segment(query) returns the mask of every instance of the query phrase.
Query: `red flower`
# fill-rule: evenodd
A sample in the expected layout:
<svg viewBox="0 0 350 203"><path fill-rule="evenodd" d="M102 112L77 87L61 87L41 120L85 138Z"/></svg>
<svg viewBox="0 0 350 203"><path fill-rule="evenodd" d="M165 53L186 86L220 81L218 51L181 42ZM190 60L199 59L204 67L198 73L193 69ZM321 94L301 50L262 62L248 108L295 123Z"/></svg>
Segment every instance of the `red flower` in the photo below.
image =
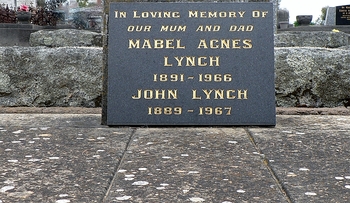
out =
<svg viewBox="0 0 350 203"><path fill-rule="evenodd" d="M20 11L24 11L28 12L29 10L29 6L25 5L22 4L20 7Z"/></svg>

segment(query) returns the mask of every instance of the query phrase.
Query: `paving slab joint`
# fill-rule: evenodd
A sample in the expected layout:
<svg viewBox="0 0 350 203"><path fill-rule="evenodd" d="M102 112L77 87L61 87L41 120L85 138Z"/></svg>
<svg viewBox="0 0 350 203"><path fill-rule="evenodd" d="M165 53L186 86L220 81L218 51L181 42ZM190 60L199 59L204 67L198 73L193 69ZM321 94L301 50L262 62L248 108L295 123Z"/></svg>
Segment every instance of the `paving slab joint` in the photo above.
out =
<svg viewBox="0 0 350 203"><path fill-rule="evenodd" d="M252 133L249 132L248 128L245 128L245 131L249 139L250 140L254 147L261 156L263 164L265 165L270 174L274 180L280 191L285 197L288 203L293 203L292 199L291 199L290 195L284 186L281 180L280 180L275 172L271 166L268 159L266 158L264 154L255 141L254 137L253 137Z"/></svg>
<svg viewBox="0 0 350 203"><path fill-rule="evenodd" d="M110 192L112 188L113 184L117 178L117 175L120 168L121 164L123 161L128 148L131 142L132 138L136 132L137 130L137 128L131 128L133 129L129 138L127 142L125 147L124 152L123 152L121 157L115 168L114 174L112 179L111 182L110 182L105 195L104 196L102 202L103 203L107 202L107 199Z"/></svg>

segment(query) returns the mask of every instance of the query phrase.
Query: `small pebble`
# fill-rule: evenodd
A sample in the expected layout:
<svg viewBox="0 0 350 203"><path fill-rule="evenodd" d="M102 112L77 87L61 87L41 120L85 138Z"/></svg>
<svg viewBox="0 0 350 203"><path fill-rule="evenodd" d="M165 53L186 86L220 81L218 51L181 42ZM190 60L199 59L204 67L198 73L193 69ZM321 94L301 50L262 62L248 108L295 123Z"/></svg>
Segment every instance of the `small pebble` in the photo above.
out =
<svg viewBox="0 0 350 203"><path fill-rule="evenodd" d="M135 177L135 175L133 174L126 174L125 177L128 178Z"/></svg>
<svg viewBox="0 0 350 203"><path fill-rule="evenodd" d="M194 197L190 198L190 201L193 202L204 202L205 200L205 199L198 197Z"/></svg>
<svg viewBox="0 0 350 203"><path fill-rule="evenodd" d="M22 142L20 141L12 141L11 143L15 144L20 143Z"/></svg>
<svg viewBox="0 0 350 203"><path fill-rule="evenodd" d="M306 192L305 195L313 196L318 195L316 193L312 192Z"/></svg>
<svg viewBox="0 0 350 203"><path fill-rule="evenodd" d="M138 181L131 184L133 185L140 186L144 186L149 184L149 182L145 181Z"/></svg>
<svg viewBox="0 0 350 203"><path fill-rule="evenodd" d="M116 197L116 200L128 200L133 196L123 196L121 197Z"/></svg>
<svg viewBox="0 0 350 203"><path fill-rule="evenodd" d="M0 192L3 193L9 190L11 190L15 188L14 186L5 186L1 188L0 187Z"/></svg>
<svg viewBox="0 0 350 203"><path fill-rule="evenodd" d="M59 199L61 200L57 200L56 203L68 203L71 201L68 199Z"/></svg>

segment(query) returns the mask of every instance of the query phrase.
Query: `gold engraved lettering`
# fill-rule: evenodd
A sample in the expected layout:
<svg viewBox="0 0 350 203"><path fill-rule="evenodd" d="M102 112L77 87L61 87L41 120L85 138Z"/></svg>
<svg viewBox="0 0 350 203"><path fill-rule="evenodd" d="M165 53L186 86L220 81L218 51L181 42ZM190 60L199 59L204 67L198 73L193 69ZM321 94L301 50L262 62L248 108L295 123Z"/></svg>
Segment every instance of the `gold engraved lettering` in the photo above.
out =
<svg viewBox="0 0 350 203"><path fill-rule="evenodd" d="M178 58L180 57L175 56L177 57L174 57L178 63L177 67L178 66L182 66L182 61L184 57Z"/></svg>
<svg viewBox="0 0 350 203"><path fill-rule="evenodd" d="M164 66L167 67L173 66L173 65L168 63L168 57L166 56L164 56Z"/></svg>
<svg viewBox="0 0 350 203"><path fill-rule="evenodd" d="M186 25L162 25L160 31L161 32L185 32L187 27Z"/></svg>
<svg viewBox="0 0 350 203"><path fill-rule="evenodd" d="M168 99L177 99L177 90L176 89L174 90L168 90Z"/></svg>
<svg viewBox="0 0 350 203"><path fill-rule="evenodd" d="M140 18L140 16L138 16L137 11L133 11L133 15L134 13L133 18Z"/></svg>
<svg viewBox="0 0 350 203"><path fill-rule="evenodd" d="M257 18L261 18L259 17L264 18L265 18L268 13L268 11L259 11L255 10L253 11L252 12L252 17Z"/></svg>
<svg viewBox="0 0 350 203"><path fill-rule="evenodd" d="M202 89L201 93L196 91L198 90L192 89L192 99L195 100L202 100L202 96L205 97L206 100L214 99L215 100L221 100L225 99L232 100L238 98L236 99L243 100L241 99L246 100L248 99L248 90L237 90L237 92L236 94L236 90L232 89L224 90L226 89Z"/></svg>
<svg viewBox="0 0 350 203"><path fill-rule="evenodd" d="M144 25L146 26L140 25L135 25L137 26L131 25L129 27L128 25L127 31L130 32L135 32L133 31L140 32L150 32L151 30L151 26L149 25Z"/></svg>
<svg viewBox="0 0 350 203"><path fill-rule="evenodd" d="M128 48L131 49L154 49L152 48L159 49L185 49L185 46L181 44L181 39L152 39L154 40L146 39L129 39L129 44Z"/></svg>
<svg viewBox="0 0 350 203"><path fill-rule="evenodd" d="M138 11L133 11L133 18L179 18L181 17L179 12L175 11L147 11L139 13Z"/></svg>
<svg viewBox="0 0 350 203"><path fill-rule="evenodd" d="M230 40L228 39L223 39L219 40L221 41L221 49L230 49Z"/></svg>
<svg viewBox="0 0 350 203"><path fill-rule="evenodd" d="M197 48L198 49L202 48L207 49L208 47L206 43L206 40L205 39L201 39Z"/></svg>
<svg viewBox="0 0 350 203"><path fill-rule="evenodd" d="M192 90L192 100L201 100L201 97L197 96L197 90Z"/></svg>
<svg viewBox="0 0 350 203"><path fill-rule="evenodd" d="M215 56L215 60L213 56L210 56L209 59L209 66L212 66L210 67L214 66L220 66L219 58L221 58L219 56ZM215 61L215 65L214 64Z"/></svg>
<svg viewBox="0 0 350 203"><path fill-rule="evenodd" d="M208 14L208 18L217 18L217 12L210 12L209 10Z"/></svg>
<svg viewBox="0 0 350 203"><path fill-rule="evenodd" d="M262 16L263 18L267 16L266 15L268 14L268 11L262 11Z"/></svg>
<svg viewBox="0 0 350 203"><path fill-rule="evenodd" d="M172 39L170 40L166 40L166 49L174 49L175 48L173 44L174 40Z"/></svg>
<svg viewBox="0 0 350 203"><path fill-rule="evenodd" d="M185 49L185 46L181 45L181 39L177 39L176 42L176 49Z"/></svg>
<svg viewBox="0 0 350 203"><path fill-rule="evenodd" d="M253 47L252 40L250 39L243 39L245 40L237 39L212 39L208 41L205 39L200 39L197 49L209 49L207 48L214 49L239 49L243 47L245 49L250 49Z"/></svg>
<svg viewBox="0 0 350 203"><path fill-rule="evenodd" d="M198 66L207 66L207 63L205 62L203 62L203 58L204 60L208 57L198 57Z"/></svg>
<svg viewBox="0 0 350 203"><path fill-rule="evenodd" d="M186 66L196 66L195 61L195 57L193 56L187 56L186 59Z"/></svg>
<svg viewBox="0 0 350 203"><path fill-rule="evenodd" d="M231 95L235 93L235 90L227 90L226 93L226 98L229 99L234 99L237 98L233 95Z"/></svg>
<svg viewBox="0 0 350 203"><path fill-rule="evenodd" d="M224 90L222 89L217 89L219 90L215 90L214 94L215 92L215 95L214 99L224 99Z"/></svg>
<svg viewBox="0 0 350 203"><path fill-rule="evenodd" d="M238 47L238 49L242 48L238 45L241 40L239 39L234 39L236 40L232 40L232 47L233 49L237 49Z"/></svg>
<svg viewBox="0 0 350 203"><path fill-rule="evenodd" d="M140 48L140 39L136 39L136 41L132 40L134 39L129 39L129 48L128 46L129 49L136 48Z"/></svg>
<svg viewBox="0 0 350 203"><path fill-rule="evenodd" d="M177 89L159 90L158 89L154 90L144 89L146 90L138 89L137 92L137 94L132 96L132 99L136 100L141 99L151 100L152 99L167 99L169 100L174 99L174 100L178 98L178 93Z"/></svg>
<svg viewBox="0 0 350 203"><path fill-rule="evenodd" d="M239 26L235 25L231 25L229 29L230 32L242 31L249 32L253 31L254 27L253 25L241 25Z"/></svg>
<svg viewBox="0 0 350 203"><path fill-rule="evenodd" d="M212 47L212 49L216 49L219 48L218 42L220 41L216 39L212 39L214 40L210 40L210 47Z"/></svg>
<svg viewBox="0 0 350 203"><path fill-rule="evenodd" d="M142 89L138 89L137 92L137 96L133 95L132 98L132 99L136 100L137 99L141 99Z"/></svg>
<svg viewBox="0 0 350 203"><path fill-rule="evenodd" d="M165 99L165 90L155 90L155 99L160 99L158 98Z"/></svg>
<svg viewBox="0 0 350 203"><path fill-rule="evenodd" d="M238 90L237 97L238 95L238 99L245 99L244 100L248 99L247 96L247 94L248 90L245 90L241 91L243 90ZM242 97L243 95L243 98Z"/></svg>
<svg viewBox="0 0 350 203"><path fill-rule="evenodd" d="M191 18L237 18L237 13L238 13L240 18L243 18L246 11L237 11L239 12L233 11L188 11L188 17Z"/></svg>
<svg viewBox="0 0 350 203"><path fill-rule="evenodd" d="M237 16L236 17L236 12L230 11L229 14L229 18L236 18Z"/></svg>
<svg viewBox="0 0 350 203"><path fill-rule="evenodd" d="M163 40L157 39L155 39L154 42L154 48L156 49L160 49L164 47L163 44Z"/></svg>
<svg viewBox="0 0 350 203"><path fill-rule="evenodd" d="M127 14L127 12L123 11L117 11L116 9L115 14L115 18L126 18Z"/></svg>
<svg viewBox="0 0 350 203"><path fill-rule="evenodd" d="M249 39L245 39L244 41L243 39L243 44L246 45L242 47L245 49L251 49L253 47L252 42L253 41Z"/></svg>
<svg viewBox="0 0 350 203"><path fill-rule="evenodd" d="M245 13L245 11L240 11L238 12L241 18L243 18Z"/></svg>
<svg viewBox="0 0 350 203"><path fill-rule="evenodd" d="M149 39L145 39L142 48L141 46L142 49L149 48L147 49L152 49L152 47L151 43Z"/></svg>
<svg viewBox="0 0 350 203"><path fill-rule="evenodd" d="M144 90L144 99L150 100L148 99L153 99L153 90Z"/></svg>
<svg viewBox="0 0 350 203"><path fill-rule="evenodd" d="M198 11L189 11L188 15L189 13L188 17L191 18L193 17L196 18L198 17Z"/></svg>
<svg viewBox="0 0 350 203"><path fill-rule="evenodd" d="M207 101L208 100L210 99L210 95L213 91L214 90L209 90L209 91L205 89L201 90L205 93Z"/></svg>
<svg viewBox="0 0 350 203"><path fill-rule="evenodd" d="M199 25L196 30L196 32L212 32L210 31L216 32L220 31L221 26L219 25Z"/></svg>
<svg viewBox="0 0 350 203"><path fill-rule="evenodd" d="M213 67L214 66L220 66L220 56L208 56L210 57L204 56L198 56L200 57L192 56L177 56L173 57L177 63L178 68L179 67L183 66L190 67L201 66L199 67L209 66ZM170 57L166 56L164 58L164 63L163 63L165 67L169 67L173 66L173 63L170 61L169 63L169 58Z"/></svg>

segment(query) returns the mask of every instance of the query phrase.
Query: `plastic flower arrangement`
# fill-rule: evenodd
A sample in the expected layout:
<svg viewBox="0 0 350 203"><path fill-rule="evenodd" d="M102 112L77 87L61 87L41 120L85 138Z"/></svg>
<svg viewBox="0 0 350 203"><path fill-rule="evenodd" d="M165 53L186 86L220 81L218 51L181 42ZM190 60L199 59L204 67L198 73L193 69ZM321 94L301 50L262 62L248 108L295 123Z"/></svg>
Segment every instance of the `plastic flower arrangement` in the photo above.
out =
<svg viewBox="0 0 350 203"><path fill-rule="evenodd" d="M19 10L22 11L28 12L29 10L29 6L25 5L22 4L22 6L21 4Z"/></svg>

